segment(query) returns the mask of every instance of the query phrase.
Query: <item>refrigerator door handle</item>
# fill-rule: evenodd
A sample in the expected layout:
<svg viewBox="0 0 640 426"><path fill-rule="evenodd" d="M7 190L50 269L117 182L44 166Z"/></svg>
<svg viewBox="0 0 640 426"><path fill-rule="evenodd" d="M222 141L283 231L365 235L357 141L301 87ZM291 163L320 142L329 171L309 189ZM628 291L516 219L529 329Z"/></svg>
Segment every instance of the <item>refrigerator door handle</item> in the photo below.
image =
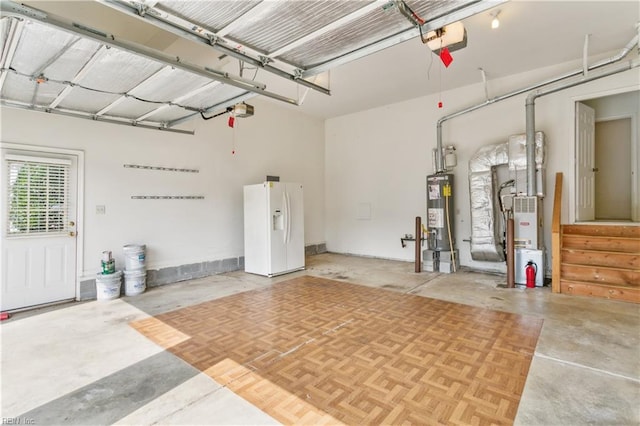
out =
<svg viewBox="0 0 640 426"><path fill-rule="evenodd" d="M291 194L290 196L287 192L287 207L289 210L289 230L287 234L288 242L291 242Z"/></svg>
<svg viewBox="0 0 640 426"><path fill-rule="evenodd" d="M287 207L287 196L286 192L282 192L283 198L282 204L283 216L283 244L286 244L287 240L287 227L288 215L289 215Z"/></svg>
<svg viewBox="0 0 640 426"><path fill-rule="evenodd" d="M292 198L290 196L287 192L287 242L289 243L291 240L291 203L290 199Z"/></svg>

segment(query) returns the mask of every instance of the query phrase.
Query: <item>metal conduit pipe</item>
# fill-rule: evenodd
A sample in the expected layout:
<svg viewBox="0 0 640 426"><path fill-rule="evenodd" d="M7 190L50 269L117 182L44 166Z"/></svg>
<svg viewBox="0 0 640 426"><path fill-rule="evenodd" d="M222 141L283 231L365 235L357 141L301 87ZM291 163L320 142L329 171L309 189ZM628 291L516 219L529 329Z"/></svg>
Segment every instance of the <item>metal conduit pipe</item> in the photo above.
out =
<svg viewBox="0 0 640 426"><path fill-rule="evenodd" d="M619 53L609 58L604 59L595 63L588 67L588 70L590 70L616 62L622 59L638 44L640 33L640 24L636 24L636 28L639 33L635 35Z"/></svg>
<svg viewBox="0 0 640 426"><path fill-rule="evenodd" d="M442 157L442 124L446 121L503 100L526 93L557 82L579 75L583 75L583 67L578 69L534 84L493 98L489 99L484 102L466 108L442 117L437 122L437 137L436 160L436 168L435 172L439 173L444 171L444 161ZM638 32L624 47L619 53L611 57L597 62L588 67L589 71L620 61L627 56L634 46L638 45L640 34L640 25L637 25Z"/></svg>
<svg viewBox="0 0 640 426"><path fill-rule="evenodd" d="M526 103L526 142L525 146L526 154L526 165L527 187L527 196L536 196L536 183L535 150L535 98L530 99L530 95L528 95Z"/></svg>
<svg viewBox="0 0 640 426"><path fill-rule="evenodd" d="M563 81L558 84L535 90L528 95L526 99L526 145L527 167L527 196L536 196L535 161L535 100L540 97L593 81L602 78L623 72L640 66L640 57L614 66L600 70L588 75L572 81Z"/></svg>

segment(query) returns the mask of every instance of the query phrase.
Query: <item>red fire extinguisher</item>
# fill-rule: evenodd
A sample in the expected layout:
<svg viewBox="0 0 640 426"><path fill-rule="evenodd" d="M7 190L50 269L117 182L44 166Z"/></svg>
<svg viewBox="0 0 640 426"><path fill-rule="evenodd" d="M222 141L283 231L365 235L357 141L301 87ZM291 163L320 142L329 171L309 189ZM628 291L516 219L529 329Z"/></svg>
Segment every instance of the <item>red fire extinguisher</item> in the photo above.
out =
<svg viewBox="0 0 640 426"><path fill-rule="evenodd" d="M535 286L536 277L537 269L537 265L532 261L528 261L528 262L525 268L526 280L526 287L529 288L534 288Z"/></svg>

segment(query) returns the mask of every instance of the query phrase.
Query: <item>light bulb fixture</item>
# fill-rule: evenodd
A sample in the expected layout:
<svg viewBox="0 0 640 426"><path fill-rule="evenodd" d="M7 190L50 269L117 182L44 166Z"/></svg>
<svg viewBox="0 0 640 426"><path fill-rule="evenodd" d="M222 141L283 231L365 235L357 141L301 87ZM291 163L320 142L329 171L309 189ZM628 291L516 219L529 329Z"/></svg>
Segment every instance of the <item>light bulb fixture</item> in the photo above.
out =
<svg viewBox="0 0 640 426"><path fill-rule="evenodd" d="M491 15L493 18L491 22L491 27L492 29L496 29L499 28L500 24L500 21L498 17L500 13L500 9L496 12L491 14Z"/></svg>

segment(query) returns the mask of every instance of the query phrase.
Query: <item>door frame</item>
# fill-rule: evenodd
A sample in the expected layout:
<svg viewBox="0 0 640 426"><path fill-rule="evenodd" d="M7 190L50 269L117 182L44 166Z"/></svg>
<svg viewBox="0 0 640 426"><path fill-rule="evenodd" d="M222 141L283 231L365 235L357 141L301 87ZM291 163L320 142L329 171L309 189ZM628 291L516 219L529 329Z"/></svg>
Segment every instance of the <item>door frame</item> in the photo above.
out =
<svg viewBox="0 0 640 426"><path fill-rule="evenodd" d="M575 162L577 151L576 142L576 130L575 126L576 112L576 103L596 98L626 93L636 91L640 91L640 85L634 85L613 89L589 93L571 97L567 107L571 110L569 117L571 117L569 128L569 135L571 143L569 145L569 158ZM568 172L569 194L569 223L572 224L576 223L576 215L577 204L576 199L577 183L578 175L577 177L576 167L571 167ZM632 148L632 163L631 168L636 177L640 175L640 141L637 132L637 124L636 117L631 116L632 134ZM637 178L632 181L632 219L637 222L640 221L640 189ZM603 121L616 118L608 118L596 119L596 122ZM617 118L629 118L628 114L627 116Z"/></svg>
<svg viewBox="0 0 640 426"><path fill-rule="evenodd" d="M83 275L84 261L83 257L84 249L84 151L71 149L60 148L13 143L4 142L0 141L0 149L5 149L27 151L36 155L37 153L67 155L77 156L77 174L76 179L77 187L76 202L77 206L76 217L76 230L77 234L76 241L76 251L75 255L76 265L76 269L74 278L75 282L75 299L79 301L80 291L80 279Z"/></svg>

